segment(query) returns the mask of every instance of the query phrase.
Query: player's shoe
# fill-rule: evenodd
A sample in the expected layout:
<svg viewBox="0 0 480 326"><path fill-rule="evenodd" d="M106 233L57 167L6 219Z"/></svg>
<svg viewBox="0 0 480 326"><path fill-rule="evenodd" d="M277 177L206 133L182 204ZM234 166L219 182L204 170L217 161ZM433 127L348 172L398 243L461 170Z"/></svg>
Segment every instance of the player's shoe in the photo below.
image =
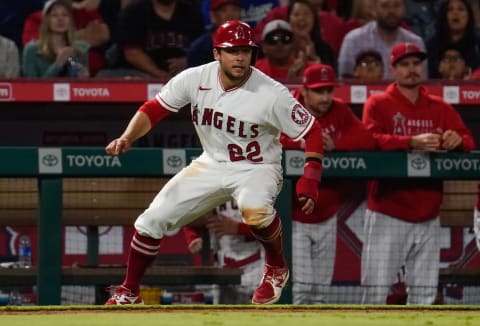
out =
<svg viewBox="0 0 480 326"><path fill-rule="evenodd" d="M280 299L283 288L286 284L288 280L289 276L289 272L288 267L273 267L269 265L265 265L264 275L259 285L255 291L252 300L252 304L271 304L275 303Z"/></svg>
<svg viewBox="0 0 480 326"><path fill-rule="evenodd" d="M123 305L140 304L144 304L143 300L139 295L135 294L130 290L124 286L120 285L120 286L114 288L115 290L114 294L109 298L105 304L106 305ZM111 290L112 287L107 288Z"/></svg>

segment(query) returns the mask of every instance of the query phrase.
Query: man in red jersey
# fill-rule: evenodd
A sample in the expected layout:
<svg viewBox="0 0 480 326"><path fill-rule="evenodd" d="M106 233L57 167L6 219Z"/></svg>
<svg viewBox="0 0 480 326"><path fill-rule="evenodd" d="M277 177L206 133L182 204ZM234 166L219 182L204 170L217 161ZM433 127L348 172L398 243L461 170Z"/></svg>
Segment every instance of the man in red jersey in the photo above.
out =
<svg viewBox="0 0 480 326"><path fill-rule="evenodd" d="M348 189L356 188L363 185L358 182L325 179L319 186L318 202L313 213L308 215L301 211L301 203L295 201L292 226L293 285L293 304L305 304L328 303L328 292L331 282L334 268L336 245L337 216L343 197ZM336 85L335 73L332 67L322 64L315 64L305 69L303 76L303 87L296 90L295 97L305 106L321 125L323 133L323 145L324 151L370 150L375 148L375 141L370 133L347 105L339 99L333 97L334 86ZM281 139L284 148L297 149L303 148L301 142L295 142L283 135Z"/></svg>
<svg viewBox="0 0 480 326"><path fill-rule="evenodd" d="M406 269L406 284L408 288L407 304L432 304L435 298L438 284L439 254L439 214L442 197L442 180L422 179L383 179L369 181L367 209L364 228L365 232L362 257L362 285L364 286L363 303L376 304L384 304L391 284L395 282L397 273L403 265ZM455 109L440 98L430 95L421 84L423 69L422 63L428 56L412 43L400 43L391 50L391 72L396 81L388 86L385 93L371 96L364 105L363 121L376 138L378 146L383 150L393 150L435 152L441 150L454 151L469 151L475 148L474 139Z"/></svg>

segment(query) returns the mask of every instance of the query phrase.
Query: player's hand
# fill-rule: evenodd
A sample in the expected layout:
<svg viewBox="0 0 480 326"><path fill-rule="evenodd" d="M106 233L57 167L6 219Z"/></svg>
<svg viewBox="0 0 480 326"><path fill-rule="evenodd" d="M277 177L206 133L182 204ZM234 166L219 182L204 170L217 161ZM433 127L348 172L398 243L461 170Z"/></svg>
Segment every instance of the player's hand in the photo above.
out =
<svg viewBox="0 0 480 326"><path fill-rule="evenodd" d="M462 139L460 135L455 131L451 130L446 130L442 135L442 148L446 150L453 150L455 149L462 144Z"/></svg>
<svg viewBox="0 0 480 326"><path fill-rule="evenodd" d="M121 137L116 139L115 139L107 145L105 149L107 154L114 156L116 156L129 150L131 146L131 142L127 138Z"/></svg>
<svg viewBox="0 0 480 326"><path fill-rule="evenodd" d="M319 194L318 191L318 181L301 176L298 180L296 184L296 195L297 193L299 203L302 205L302 211L307 214L311 214L315 208L315 204Z"/></svg>
<svg viewBox="0 0 480 326"><path fill-rule="evenodd" d="M315 203L313 199L304 196L300 196L298 200L302 206L302 210L305 214L309 214L313 213L315 207Z"/></svg>
<svg viewBox="0 0 480 326"><path fill-rule="evenodd" d="M417 135L411 137L410 142L410 147L413 149L427 151L432 151L430 152L436 151L440 148L441 144L442 135L438 133L426 133Z"/></svg>
<svg viewBox="0 0 480 326"><path fill-rule="evenodd" d="M231 217L223 215L217 216L208 218L206 226L212 232L218 237L225 235L232 234L238 234L239 221Z"/></svg>
<svg viewBox="0 0 480 326"><path fill-rule="evenodd" d="M203 247L203 242L202 238L195 238L188 246L188 250L193 254L199 254Z"/></svg>
<svg viewBox="0 0 480 326"><path fill-rule="evenodd" d="M335 144L331 136L327 133L323 132L323 147L324 151L333 151L335 148Z"/></svg>

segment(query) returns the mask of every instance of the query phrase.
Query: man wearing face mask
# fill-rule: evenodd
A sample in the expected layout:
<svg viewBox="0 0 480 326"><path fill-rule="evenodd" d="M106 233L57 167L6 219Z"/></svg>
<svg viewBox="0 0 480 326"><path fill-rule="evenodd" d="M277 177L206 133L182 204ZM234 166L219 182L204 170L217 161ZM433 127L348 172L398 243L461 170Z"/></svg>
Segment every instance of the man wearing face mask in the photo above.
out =
<svg viewBox="0 0 480 326"><path fill-rule="evenodd" d="M319 195L318 202L312 214L306 214L302 212L300 202L294 201L292 228L293 286L293 304L317 304L330 303L329 292L334 269L336 246L337 222L337 214L348 190L357 189L364 186L362 182L355 182L336 178L326 179L318 186ZM333 96L335 84L335 73L332 67L324 64L314 64L303 71L303 87L296 90L295 97L305 106L321 125L323 133L323 151L349 151L372 150L376 147L374 139L361 122L354 114L347 104ZM302 141L295 142L283 134L280 141L285 149L304 149Z"/></svg>
<svg viewBox="0 0 480 326"><path fill-rule="evenodd" d="M204 28L200 9L185 0L141 0L134 2L121 11L119 17L119 23L118 42L125 61L123 68L129 68L135 70L131 75L169 79L187 67L187 61L186 52L191 42L204 32Z"/></svg>

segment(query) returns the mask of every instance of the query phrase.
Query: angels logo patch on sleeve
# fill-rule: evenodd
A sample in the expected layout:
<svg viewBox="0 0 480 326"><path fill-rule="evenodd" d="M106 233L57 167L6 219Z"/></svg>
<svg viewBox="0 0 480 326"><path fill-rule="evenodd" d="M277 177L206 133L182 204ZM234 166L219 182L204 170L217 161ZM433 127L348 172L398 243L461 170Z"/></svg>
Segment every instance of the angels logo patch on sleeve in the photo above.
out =
<svg viewBox="0 0 480 326"><path fill-rule="evenodd" d="M292 109L291 114L292 120L299 125L303 125L305 124L309 121L310 115L308 111L301 105L299 104L295 104Z"/></svg>

